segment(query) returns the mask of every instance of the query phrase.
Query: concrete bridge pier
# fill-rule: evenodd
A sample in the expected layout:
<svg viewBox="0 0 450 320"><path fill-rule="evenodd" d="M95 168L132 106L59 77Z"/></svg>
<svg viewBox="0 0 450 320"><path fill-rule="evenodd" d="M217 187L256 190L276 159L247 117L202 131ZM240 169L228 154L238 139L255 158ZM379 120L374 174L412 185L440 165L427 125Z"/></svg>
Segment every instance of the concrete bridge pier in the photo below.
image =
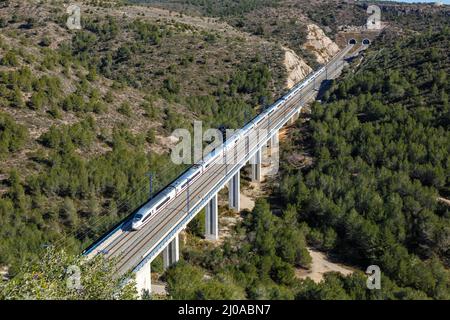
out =
<svg viewBox="0 0 450 320"><path fill-rule="evenodd" d="M255 153L252 163L252 181L256 182L254 181L260 182L261 180L261 149Z"/></svg>
<svg viewBox="0 0 450 320"><path fill-rule="evenodd" d="M239 171L230 179L229 184L229 207L235 211L238 212L240 211L240 171Z"/></svg>
<svg viewBox="0 0 450 320"><path fill-rule="evenodd" d="M267 148L270 149L274 148L278 143L278 133L280 131L276 131L272 136L267 142Z"/></svg>
<svg viewBox="0 0 450 320"><path fill-rule="evenodd" d="M279 131L276 131L268 141L267 156L269 159L270 157L269 164L269 165L273 165L272 161L274 160L274 157L276 157L276 153L278 152L279 144Z"/></svg>
<svg viewBox="0 0 450 320"><path fill-rule="evenodd" d="M269 139L270 143L270 148L274 148L274 147L278 146L279 142L279 131L276 131L272 136L270 140Z"/></svg>
<svg viewBox="0 0 450 320"><path fill-rule="evenodd" d="M135 273L136 285L137 293L138 291L139 296L143 296L146 292L149 294L151 293L151 261L148 261L140 270Z"/></svg>
<svg viewBox="0 0 450 320"><path fill-rule="evenodd" d="M168 268L179 260L179 238L178 233L173 240L169 242L169 243L163 251L163 259L164 269Z"/></svg>
<svg viewBox="0 0 450 320"><path fill-rule="evenodd" d="M208 203L206 206L205 219L205 238L213 241L218 240L219 236L218 219L218 209L217 192Z"/></svg>

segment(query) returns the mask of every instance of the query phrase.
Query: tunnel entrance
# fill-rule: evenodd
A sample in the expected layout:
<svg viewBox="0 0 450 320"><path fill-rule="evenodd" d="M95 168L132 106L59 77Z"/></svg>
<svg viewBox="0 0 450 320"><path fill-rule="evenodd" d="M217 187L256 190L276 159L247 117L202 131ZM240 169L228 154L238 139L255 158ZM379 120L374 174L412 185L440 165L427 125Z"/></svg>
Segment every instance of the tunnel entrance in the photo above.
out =
<svg viewBox="0 0 450 320"><path fill-rule="evenodd" d="M363 39L362 44L365 45L370 45L370 40L366 38L367 39Z"/></svg>
<svg viewBox="0 0 450 320"><path fill-rule="evenodd" d="M353 45L357 43L356 39L352 38L350 40L349 38L348 44L352 44Z"/></svg>

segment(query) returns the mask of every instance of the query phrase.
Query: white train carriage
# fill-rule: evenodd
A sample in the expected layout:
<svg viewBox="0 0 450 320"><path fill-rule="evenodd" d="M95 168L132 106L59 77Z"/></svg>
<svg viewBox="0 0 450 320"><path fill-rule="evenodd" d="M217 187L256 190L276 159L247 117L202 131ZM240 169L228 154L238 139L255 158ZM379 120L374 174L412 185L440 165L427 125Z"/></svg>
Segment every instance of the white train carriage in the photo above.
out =
<svg viewBox="0 0 450 320"><path fill-rule="evenodd" d="M131 230L138 230L142 228L146 224L170 202L176 195L176 191L172 186L160 192L157 196L156 196L140 208L134 215L131 222Z"/></svg>
<svg viewBox="0 0 450 320"><path fill-rule="evenodd" d="M279 99L278 101L268 108L267 113L269 115L271 114L281 106L284 102L282 99Z"/></svg>
<svg viewBox="0 0 450 320"><path fill-rule="evenodd" d="M196 164L191 167L177 179L169 186L172 186L176 191L176 195L177 195L183 191L187 187L188 183L191 183L197 179L201 174L203 170L201 164Z"/></svg>
<svg viewBox="0 0 450 320"><path fill-rule="evenodd" d="M223 145L221 145L213 150L208 154L207 154L201 162L202 170L204 171L211 165L217 162L221 157L223 153Z"/></svg>
<svg viewBox="0 0 450 320"><path fill-rule="evenodd" d="M152 199L140 208L134 215L131 222L131 230L138 230L147 223L164 208L165 208L172 199L182 191L187 188L188 184L193 182L201 175L202 171L202 165L195 165L190 168L164 190L159 193Z"/></svg>
<svg viewBox="0 0 450 320"><path fill-rule="evenodd" d="M254 128L255 124L254 125L253 121L251 121L247 123L241 130L241 135L244 136L246 135Z"/></svg>
<svg viewBox="0 0 450 320"><path fill-rule="evenodd" d="M232 136L227 139L223 145L224 148L223 148L225 152L229 151L232 147L233 148L239 139L241 135L240 129L239 131L238 129Z"/></svg>

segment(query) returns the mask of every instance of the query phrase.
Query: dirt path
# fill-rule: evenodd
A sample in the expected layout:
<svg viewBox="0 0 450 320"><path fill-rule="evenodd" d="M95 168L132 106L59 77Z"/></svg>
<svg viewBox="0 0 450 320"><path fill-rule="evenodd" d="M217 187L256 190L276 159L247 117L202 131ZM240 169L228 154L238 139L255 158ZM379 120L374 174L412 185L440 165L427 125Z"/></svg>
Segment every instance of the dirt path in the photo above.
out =
<svg viewBox="0 0 450 320"><path fill-rule="evenodd" d="M165 296L167 295L166 284L164 283L157 283L153 284L152 282L152 286L151 290L152 294L161 296Z"/></svg>
<svg viewBox="0 0 450 320"><path fill-rule="evenodd" d="M346 275L353 273L354 270L349 267L329 261L326 255L322 252L320 252L310 248L307 248L312 258L312 262L310 270L299 268L296 271L296 277L300 279L311 278L314 282L318 283L323 280L323 275L328 272L334 271Z"/></svg>
<svg viewBox="0 0 450 320"><path fill-rule="evenodd" d="M242 192L240 196L241 205L241 209L243 210L247 210L252 211L255 205L255 202L253 198L249 196L248 196Z"/></svg>
<svg viewBox="0 0 450 320"><path fill-rule="evenodd" d="M450 200L442 197L438 197L437 200L450 206Z"/></svg>

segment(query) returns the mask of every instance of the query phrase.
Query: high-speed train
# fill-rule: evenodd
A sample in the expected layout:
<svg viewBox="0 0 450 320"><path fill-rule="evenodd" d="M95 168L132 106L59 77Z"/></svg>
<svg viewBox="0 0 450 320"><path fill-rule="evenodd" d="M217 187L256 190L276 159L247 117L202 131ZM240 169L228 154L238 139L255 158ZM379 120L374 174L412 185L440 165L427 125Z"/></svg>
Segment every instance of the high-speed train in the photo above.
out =
<svg viewBox="0 0 450 320"><path fill-rule="evenodd" d="M133 216L131 222L131 226L132 230L138 230L146 224L162 210L167 207L172 200L180 193L184 191L187 187L200 177L209 166L219 160L222 155L234 146L240 137L246 136L249 132L269 115L276 110L285 105L286 101L293 97L301 90L309 84L324 71L324 66L322 68L310 75L301 83L295 86L266 110L247 123L242 129L237 131L220 146L211 152L201 161L191 167L167 187L140 208Z"/></svg>

